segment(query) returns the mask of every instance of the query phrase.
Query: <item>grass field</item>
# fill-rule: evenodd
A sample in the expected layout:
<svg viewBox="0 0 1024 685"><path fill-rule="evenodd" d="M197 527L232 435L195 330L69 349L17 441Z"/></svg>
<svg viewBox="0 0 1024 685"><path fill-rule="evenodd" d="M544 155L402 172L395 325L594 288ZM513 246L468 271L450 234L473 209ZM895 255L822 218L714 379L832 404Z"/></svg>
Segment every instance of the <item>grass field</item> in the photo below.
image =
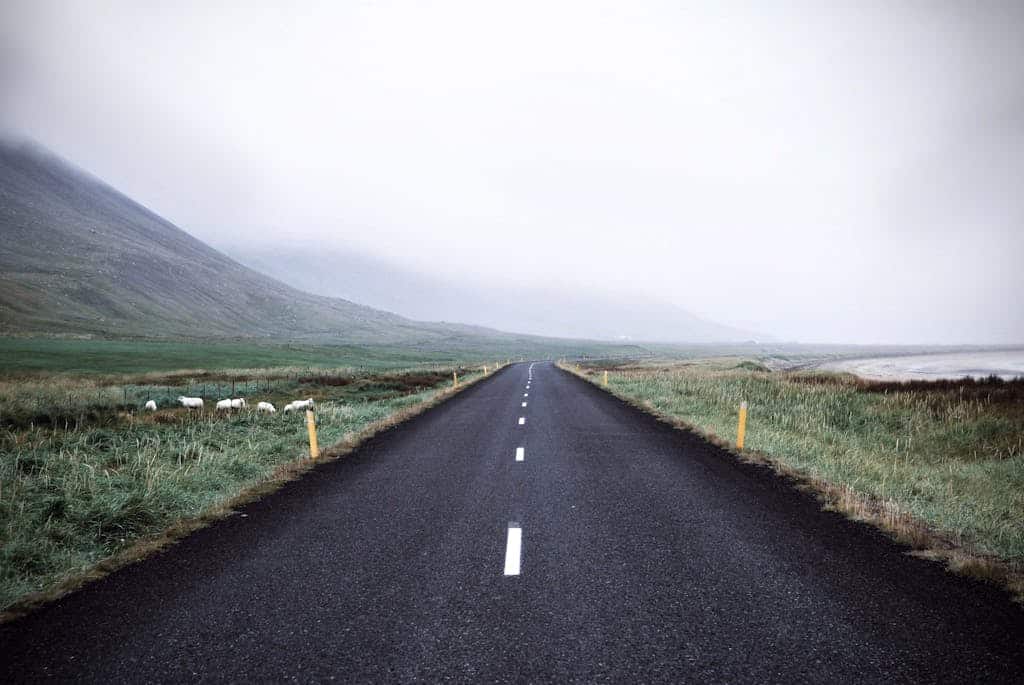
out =
<svg viewBox="0 0 1024 685"><path fill-rule="evenodd" d="M448 364L467 357L440 353L425 353L402 347L329 346L214 342L207 343L29 338L0 338L0 375L37 373L110 374L128 374L189 369L208 371L290 366L295 367L326 368L338 367L385 368L432 364ZM485 359L488 355L474 354L467 358Z"/></svg>
<svg viewBox="0 0 1024 685"><path fill-rule="evenodd" d="M314 397L321 446L350 441L371 426L438 397L450 387L453 369L467 382L481 375L478 366L376 370L324 370L314 373L292 368L239 370L226 374L205 371L206 411L190 411L173 405L174 396L197 393L197 381L188 374L151 373L135 377L84 376L18 377L0 380L0 608L30 593L44 591L88 571L103 559L130 552L138 540L157 535L180 520L202 516L242 493L279 476L300 461L308 449L304 415L261 415L252 411L259 400L270 401L280 409L291 399ZM246 394L251 410L226 414L212 411L213 401L227 392L239 376L248 379L234 396ZM155 412L140 411L146 399L155 399L161 408ZM225 354L225 365L237 360ZM105 372L117 367L101 365Z"/></svg>
<svg viewBox="0 0 1024 685"><path fill-rule="evenodd" d="M466 339L453 341L444 349L434 350L404 346L386 346L320 345L252 342L108 340L100 339L20 337L0 337L0 376L17 376L59 373L87 375L133 374L190 370L201 372L274 367L386 369L476 362L481 364L524 358L555 358L560 356L595 355L614 357L646 355L646 350L637 346L525 338L521 340L484 342Z"/></svg>
<svg viewBox="0 0 1024 685"><path fill-rule="evenodd" d="M906 384L862 381L851 376L803 372L771 372L752 360L721 359L708 362L619 364L584 368L584 374L600 384L603 369L609 369L609 389L622 397L715 438L734 444L740 401L750 404L745 449L751 454L759 453L784 466L784 470L839 489L847 501L833 504L858 517L886 519L893 532L919 547L933 546L937 538L978 555L994 555L1016 567L1024 563L1024 380L947 381ZM916 541L913 522L922 522L932 534Z"/></svg>

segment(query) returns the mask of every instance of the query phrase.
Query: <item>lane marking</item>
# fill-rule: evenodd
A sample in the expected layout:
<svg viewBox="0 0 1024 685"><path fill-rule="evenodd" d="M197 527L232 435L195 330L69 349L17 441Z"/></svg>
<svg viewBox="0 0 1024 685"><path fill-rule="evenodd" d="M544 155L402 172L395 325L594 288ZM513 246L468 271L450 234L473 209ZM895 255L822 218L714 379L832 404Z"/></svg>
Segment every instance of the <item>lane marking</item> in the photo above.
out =
<svg viewBox="0 0 1024 685"><path fill-rule="evenodd" d="M524 461L525 455L525 451L524 447L517 447L515 455L515 461L520 462Z"/></svg>
<svg viewBox="0 0 1024 685"><path fill-rule="evenodd" d="M528 397L528 393L524 393L523 396L524 397Z"/></svg>
<svg viewBox="0 0 1024 685"><path fill-rule="evenodd" d="M517 522L510 522L508 528L504 572L504 576L517 576L520 574L521 562L522 530Z"/></svg>
<svg viewBox="0 0 1024 685"><path fill-rule="evenodd" d="M520 417L518 422L520 426L525 424L525 417Z"/></svg>
<svg viewBox="0 0 1024 685"><path fill-rule="evenodd" d="M522 402L522 407L526 407L527 406L527 402L525 401Z"/></svg>

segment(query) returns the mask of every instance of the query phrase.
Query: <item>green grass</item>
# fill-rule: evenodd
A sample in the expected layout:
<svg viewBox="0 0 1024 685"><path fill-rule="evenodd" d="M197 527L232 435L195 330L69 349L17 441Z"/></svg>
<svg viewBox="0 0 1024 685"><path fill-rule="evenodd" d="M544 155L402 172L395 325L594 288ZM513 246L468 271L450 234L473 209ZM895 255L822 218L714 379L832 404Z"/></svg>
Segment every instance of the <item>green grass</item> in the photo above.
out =
<svg viewBox="0 0 1024 685"><path fill-rule="evenodd" d="M452 354L426 354L408 348L384 347L330 346L209 342L203 343L27 338L0 338L0 374L20 374L28 372L88 374L126 374L187 369L218 370L285 366L323 368L346 366L358 366L368 368L390 368L429 363L450 363L455 360Z"/></svg>
<svg viewBox="0 0 1024 685"><path fill-rule="evenodd" d="M303 456L308 448L303 415L260 415L251 410L225 415L213 411L193 412L167 404L185 390L189 379L180 379L180 385L153 386L145 379L111 385L95 378L54 377L0 381L0 607L6 607L27 593L45 590L130 547L139 538L155 535L181 519L195 517L272 477L277 469ZM280 410L290 399L315 397L320 445L329 446L401 410L434 397L450 385L452 368L367 373L348 371L305 376L265 369L254 375L263 382L258 392L247 395L253 410L258 400L272 401ZM155 413L138 411L148 398L155 398L162 407ZM461 367L460 379L471 380L478 372Z"/></svg>
<svg viewBox="0 0 1024 685"><path fill-rule="evenodd" d="M488 341L468 338L448 341L443 347L435 350L399 345L377 345L371 346L202 341L159 341L24 337L0 337L0 376L60 373L83 375L132 374L188 370L218 371L275 367L320 368L352 367L366 369L381 369L475 362L481 364L509 360L547 358L584 354L613 356L636 355L645 351L636 346L528 338Z"/></svg>
<svg viewBox="0 0 1024 685"><path fill-rule="evenodd" d="M889 503L963 546L1016 563L1024 560L1024 381L957 381L906 385L863 382L849 376L758 371L756 365L724 360L708 364L653 364L614 368L609 375L610 390L665 415L678 418L708 434L734 443L739 403L749 402L746 449L761 452L802 474L836 485L845 485L857 493Z"/></svg>

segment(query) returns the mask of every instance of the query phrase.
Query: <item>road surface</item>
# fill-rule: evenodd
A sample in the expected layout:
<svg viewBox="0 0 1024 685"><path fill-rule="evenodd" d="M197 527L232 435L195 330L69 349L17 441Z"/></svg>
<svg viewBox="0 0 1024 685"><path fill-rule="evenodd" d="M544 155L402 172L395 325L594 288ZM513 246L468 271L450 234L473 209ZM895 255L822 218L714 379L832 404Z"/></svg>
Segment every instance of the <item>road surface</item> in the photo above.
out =
<svg viewBox="0 0 1024 685"><path fill-rule="evenodd" d="M511 682L515 681L922 682L1021 682L1024 678L1024 611L995 589L948 574L937 564L917 559L870 528L830 513L762 468L746 465L690 434L676 431L548 363L509 367L432 410L371 440L350 456L322 465L298 481L172 547L0 629L0 682L54 678L95 682L288 680Z"/></svg>

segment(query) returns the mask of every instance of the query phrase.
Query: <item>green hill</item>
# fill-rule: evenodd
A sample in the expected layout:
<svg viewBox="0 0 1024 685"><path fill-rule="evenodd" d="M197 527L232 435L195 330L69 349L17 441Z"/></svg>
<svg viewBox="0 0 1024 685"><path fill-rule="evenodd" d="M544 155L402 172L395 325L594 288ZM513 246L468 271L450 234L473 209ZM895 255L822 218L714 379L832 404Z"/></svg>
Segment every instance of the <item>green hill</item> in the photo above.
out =
<svg viewBox="0 0 1024 685"><path fill-rule="evenodd" d="M77 334L103 337L175 339L237 338L363 344L413 344L431 347L449 341L515 340L517 336L461 325L418 322L341 299L309 294L237 263L112 188L35 145L0 140L0 335L43 334Z"/></svg>

